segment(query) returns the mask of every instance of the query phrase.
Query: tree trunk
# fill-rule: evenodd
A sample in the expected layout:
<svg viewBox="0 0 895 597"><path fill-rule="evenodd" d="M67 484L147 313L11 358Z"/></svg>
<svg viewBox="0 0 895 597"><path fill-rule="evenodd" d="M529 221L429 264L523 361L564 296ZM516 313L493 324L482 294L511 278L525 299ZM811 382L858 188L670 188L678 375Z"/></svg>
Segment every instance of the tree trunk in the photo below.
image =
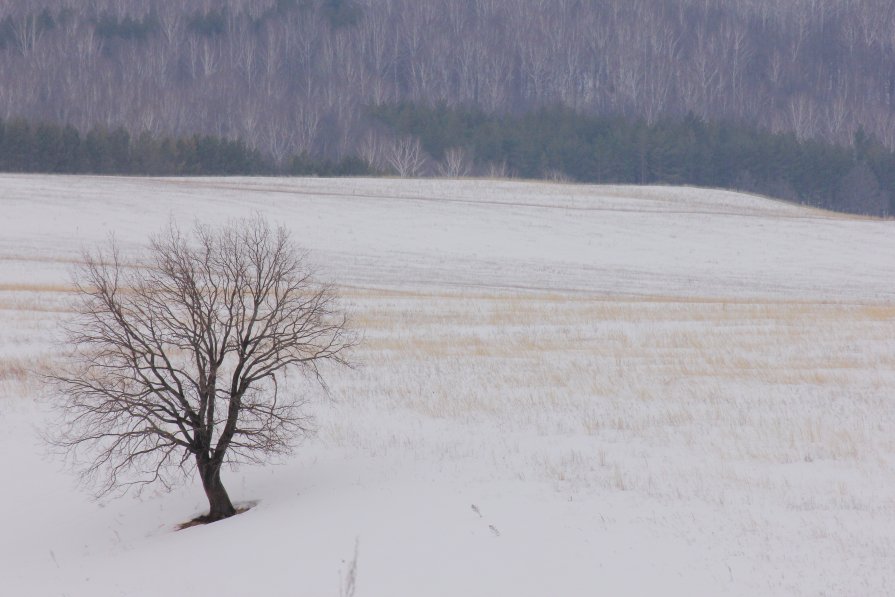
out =
<svg viewBox="0 0 895 597"><path fill-rule="evenodd" d="M206 518L208 522L217 521L235 515L236 511L231 502L229 496L222 483L220 477L220 465L198 462L198 467L204 489L210 506L208 514Z"/></svg>

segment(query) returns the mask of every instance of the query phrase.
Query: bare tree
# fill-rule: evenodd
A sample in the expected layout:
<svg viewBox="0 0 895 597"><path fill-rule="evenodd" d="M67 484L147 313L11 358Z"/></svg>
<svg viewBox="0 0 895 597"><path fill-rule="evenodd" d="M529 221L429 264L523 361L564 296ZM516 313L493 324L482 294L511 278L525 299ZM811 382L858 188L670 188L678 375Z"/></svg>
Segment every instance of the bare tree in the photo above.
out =
<svg viewBox="0 0 895 597"><path fill-rule="evenodd" d="M419 140L414 137L406 136L395 140L387 154L387 161L397 175L403 178L412 177L416 176L420 174L425 164L425 156Z"/></svg>
<svg viewBox="0 0 895 597"><path fill-rule="evenodd" d="M273 230L260 218L213 229L197 225L193 235L184 234L175 226L150 241L149 257L136 267L126 267L115 244L106 254L89 254L77 280L81 300L69 333L73 351L64 370L52 378L61 390L60 413L64 422L52 441L72 456L87 480L101 482L100 494L158 482L169 488L172 481L197 471L209 502L208 522L236 514L221 478L222 465L243 462L262 463L274 455L288 453L296 435L308 430L301 408L307 399L294 390L323 384L322 364L347 365L344 354L354 343L344 315L338 312L332 287L316 283L285 228ZM309 384L290 383L294 371Z"/></svg>
<svg viewBox="0 0 895 597"><path fill-rule="evenodd" d="M493 179L506 179L511 178L511 173L506 161L502 161L498 162L492 162L487 165L487 177Z"/></svg>
<svg viewBox="0 0 895 597"><path fill-rule="evenodd" d="M574 182L573 177L559 169L555 168L551 168L544 171L543 175L544 179L552 182L563 183L567 183Z"/></svg>
<svg viewBox="0 0 895 597"><path fill-rule="evenodd" d="M385 152L385 144L380 136L376 134L372 131L368 131L360 143L358 151L358 156L374 169L383 171L387 169L388 165L384 156Z"/></svg>
<svg viewBox="0 0 895 597"><path fill-rule="evenodd" d="M467 177L470 173L472 168L472 162L467 151L459 146L445 150L444 161L438 164L438 172L440 176L451 178Z"/></svg>

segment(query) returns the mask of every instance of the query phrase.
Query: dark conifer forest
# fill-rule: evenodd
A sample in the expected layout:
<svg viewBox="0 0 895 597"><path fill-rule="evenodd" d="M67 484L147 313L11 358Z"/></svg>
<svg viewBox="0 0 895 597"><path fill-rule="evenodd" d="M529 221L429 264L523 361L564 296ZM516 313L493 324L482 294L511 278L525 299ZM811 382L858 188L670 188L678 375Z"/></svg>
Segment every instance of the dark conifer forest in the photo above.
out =
<svg viewBox="0 0 895 597"><path fill-rule="evenodd" d="M505 175L605 182L690 184L742 189L846 211L885 215L895 207L895 4L885 0L265 0L260 1L0 0L0 168L9 171L175 174L292 174Z"/></svg>

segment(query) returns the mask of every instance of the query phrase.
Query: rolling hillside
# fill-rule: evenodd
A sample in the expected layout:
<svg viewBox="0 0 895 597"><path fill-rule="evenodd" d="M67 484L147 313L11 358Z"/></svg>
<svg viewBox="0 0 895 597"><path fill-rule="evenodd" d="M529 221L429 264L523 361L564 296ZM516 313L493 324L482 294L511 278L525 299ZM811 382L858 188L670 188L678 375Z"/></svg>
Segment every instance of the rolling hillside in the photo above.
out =
<svg viewBox="0 0 895 597"><path fill-rule="evenodd" d="M1 175L0 186L0 448L0 576L9 595L126 596L189 595L340 596L356 552L358 597L404 595L882 595L892 591L895 488L895 222L847 217L747 195L689 188L584 186L521 182L363 179L153 179ZM278 465L227 471L225 480L235 501L254 506L246 513L212 525L176 531L176 526L202 512L205 498L195 480L173 490L93 502L39 441L54 398L38 380L59 353L59 327L69 308L72 269L86 249L114 234L129 255L137 254L149 236L172 220L186 227L195 219L213 223L258 213L289 228L324 278L335 281L364 340L354 356L360 367L331 379L331 395L311 402L317 432Z"/></svg>

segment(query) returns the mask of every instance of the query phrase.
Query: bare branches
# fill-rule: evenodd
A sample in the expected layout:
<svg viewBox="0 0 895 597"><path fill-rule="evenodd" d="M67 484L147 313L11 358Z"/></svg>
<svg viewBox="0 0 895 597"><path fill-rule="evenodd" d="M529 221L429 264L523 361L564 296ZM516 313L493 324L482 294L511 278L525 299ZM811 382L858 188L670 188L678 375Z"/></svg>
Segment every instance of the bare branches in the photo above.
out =
<svg viewBox="0 0 895 597"><path fill-rule="evenodd" d="M425 164L425 156L421 145L418 139L414 137L407 136L396 139L390 148L386 156L389 165L397 175L403 178L414 177L420 175Z"/></svg>
<svg viewBox="0 0 895 597"><path fill-rule="evenodd" d="M763 127L849 143L859 125L891 147L892 78L888 60L895 48L895 5L883 0L823 0L726 2L699 0L596 2L493 0L366 0L363 11L346 20L334 18L325 2L221 2L209 13L209 2L90 2L36 0L1 3L0 18L7 19L6 51L0 53L0 116L64 121L84 131L98 124L175 135L201 133L240 139L280 160L290 155L361 155L384 170L387 150L363 140L376 129L358 119L366 107L402 103L477 107L487 112L516 113L558 104L585 113L647 119L692 113L703 119L749 121ZM226 23L196 25L197 15L226 14Z"/></svg>
<svg viewBox="0 0 895 597"><path fill-rule="evenodd" d="M438 166L438 172L440 176L451 178L457 178L469 176L472 170L472 161L467 150L459 147L446 149L443 161Z"/></svg>
<svg viewBox="0 0 895 597"><path fill-rule="evenodd" d="M288 452L295 435L309 429L300 409L307 399L297 394L298 383L283 385L291 371L325 389L319 365L324 362L347 365L346 352L354 342L331 286L316 283L285 229L271 229L262 219L254 219L215 229L197 225L191 236L173 226L151 240L148 259L138 267L125 267L114 243L105 254L87 255L77 280L81 301L68 337L73 348L67 369L52 377L60 392L64 425L54 442L77 457L90 452L82 470L88 479L100 481L100 493L135 484L160 482L167 486L175 476L190 472L189 460L194 460L206 486L219 478L220 466L228 462L261 462L271 455Z"/></svg>

